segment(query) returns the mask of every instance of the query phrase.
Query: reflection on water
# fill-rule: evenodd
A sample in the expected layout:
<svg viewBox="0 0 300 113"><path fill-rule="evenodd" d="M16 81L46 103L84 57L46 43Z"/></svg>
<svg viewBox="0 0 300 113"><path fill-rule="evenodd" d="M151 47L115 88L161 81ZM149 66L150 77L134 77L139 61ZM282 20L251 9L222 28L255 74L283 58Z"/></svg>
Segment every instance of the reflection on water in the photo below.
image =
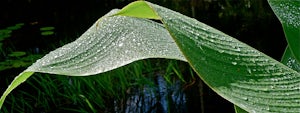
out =
<svg viewBox="0 0 300 113"><path fill-rule="evenodd" d="M181 85L182 87L181 82L180 80L176 80L174 84L168 84L163 77L164 76L157 76L155 80L157 82L157 86L146 86L142 88L138 88L131 92L130 93L127 99L123 101L114 101L115 106L114 111L116 113L171 113L185 113L187 112L186 107L186 96L182 90Z"/></svg>

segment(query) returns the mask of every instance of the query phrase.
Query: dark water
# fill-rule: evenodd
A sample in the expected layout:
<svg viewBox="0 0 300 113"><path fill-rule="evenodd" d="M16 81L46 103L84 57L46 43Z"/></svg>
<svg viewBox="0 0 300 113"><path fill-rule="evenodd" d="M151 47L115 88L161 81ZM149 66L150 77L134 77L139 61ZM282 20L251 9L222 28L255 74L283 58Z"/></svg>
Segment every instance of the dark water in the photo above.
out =
<svg viewBox="0 0 300 113"><path fill-rule="evenodd" d="M173 77L173 83L168 83L162 75L157 75L154 79L155 86L149 86L147 85L141 88L133 88L128 92L128 96L126 98L119 100L115 100L113 105L114 109L109 112L124 113L198 113L223 112L232 113L234 112L233 105L219 96L215 93L198 78L193 81L187 82L180 81L177 77ZM191 79L190 77L186 77L186 79Z"/></svg>
<svg viewBox="0 0 300 113"><path fill-rule="evenodd" d="M179 79L173 84L171 85L166 82L162 75L160 75L156 77L155 82L157 83L157 87L149 86L145 86L144 88L140 89L133 89L132 93L130 93L129 97L125 100L124 101L125 105L119 107L120 103L121 102L115 101L115 111L113 112L120 113L171 113L188 113L187 100L186 94L183 92L182 88L182 84Z"/></svg>
<svg viewBox="0 0 300 113"><path fill-rule="evenodd" d="M226 33L252 46L278 60L280 59L286 45L286 44L280 23L265 0L260 1L254 0L246 0L242 1L236 0L226 0L222 1L212 0L149 0L149 1L172 9L191 17L193 17ZM114 8L121 8L127 4L135 0L88 0L86 1L72 0L0 0L0 28L4 28L18 23L23 23L36 26L52 26L56 27L57 33L58 35L53 38L55 39L52 43L58 43L58 41L66 38L70 39L69 41L76 39L79 36L86 30L99 18ZM30 36L25 38L31 42L40 36ZM24 45L31 45L29 44L19 43L16 47ZM17 41L23 39L13 39Z"/></svg>

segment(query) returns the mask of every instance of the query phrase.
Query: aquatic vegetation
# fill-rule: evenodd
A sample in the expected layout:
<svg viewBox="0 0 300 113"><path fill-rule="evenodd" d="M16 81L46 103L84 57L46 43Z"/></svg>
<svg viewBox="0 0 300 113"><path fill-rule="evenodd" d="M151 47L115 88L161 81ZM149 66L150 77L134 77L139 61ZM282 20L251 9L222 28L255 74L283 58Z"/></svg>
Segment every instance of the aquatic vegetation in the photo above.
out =
<svg viewBox="0 0 300 113"><path fill-rule="evenodd" d="M42 37L43 36L53 35L54 33L54 31L52 31L56 28L54 27L49 26L47 27L41 27L40 29Z"/></svg>
<svg viewBox="0 0 300 113"><path fill-rule="evenodd" d="M37 54L29 54L24 51L19 51L14 49L13 44L8 44L11 46L3 46L5 41L11 38L13 34L14 31L19 30L26 24L23 23L18 23L12 26L9 26L4 29L0 29L0 47L1 57L4 59L1 59L0 64L0 71L9 69L22 67L26 67L30 66L33 62L41 57L41 55ZM6 45L8 45L7 43Z"/></svg>

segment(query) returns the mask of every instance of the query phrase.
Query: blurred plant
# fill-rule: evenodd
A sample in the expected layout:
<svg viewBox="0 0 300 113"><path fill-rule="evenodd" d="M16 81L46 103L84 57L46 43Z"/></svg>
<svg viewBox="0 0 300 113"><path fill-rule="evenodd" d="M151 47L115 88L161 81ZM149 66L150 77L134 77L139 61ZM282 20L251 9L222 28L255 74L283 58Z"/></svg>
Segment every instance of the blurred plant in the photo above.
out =
<svg viewBox="0 0 300 113"><path fill-rule="evenodd" d="M40 28L41 34L41 35L46 36L55 34L54 33L54 31L52 31L56 28L52 27L42 27Z"/></svg>

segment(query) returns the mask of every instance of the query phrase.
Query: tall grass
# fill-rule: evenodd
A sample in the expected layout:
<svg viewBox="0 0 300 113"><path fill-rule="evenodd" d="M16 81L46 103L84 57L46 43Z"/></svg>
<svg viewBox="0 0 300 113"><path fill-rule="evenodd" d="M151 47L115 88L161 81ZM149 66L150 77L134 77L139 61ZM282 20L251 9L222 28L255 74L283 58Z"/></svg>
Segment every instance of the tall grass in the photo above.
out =
<svg viewBox="0 0 300 113"><path fill-rule="evenodd" d="M157 76L163 76L170 86L173 84L179 79L184 83L189 83L190 80L185 79L184 76L183 71L188 69L186 64L180 64L183 63L174 60L156 59L149 59L147 60L141 60L115 70L98 75L83 77L53 76L49 74L45 74L37 73L27 80L22 86L17 88L11 95L7 97L7 101L5 101L3 108L1 112L6 113L15 113L24 112L28 113L35 112L62 112L66 111L83 113L100 112L113 112L116 110L126 106L126 100L132 92L136 91L135 89L143 88L146 86L154 88L156 87L155 78Z"/></svg>

